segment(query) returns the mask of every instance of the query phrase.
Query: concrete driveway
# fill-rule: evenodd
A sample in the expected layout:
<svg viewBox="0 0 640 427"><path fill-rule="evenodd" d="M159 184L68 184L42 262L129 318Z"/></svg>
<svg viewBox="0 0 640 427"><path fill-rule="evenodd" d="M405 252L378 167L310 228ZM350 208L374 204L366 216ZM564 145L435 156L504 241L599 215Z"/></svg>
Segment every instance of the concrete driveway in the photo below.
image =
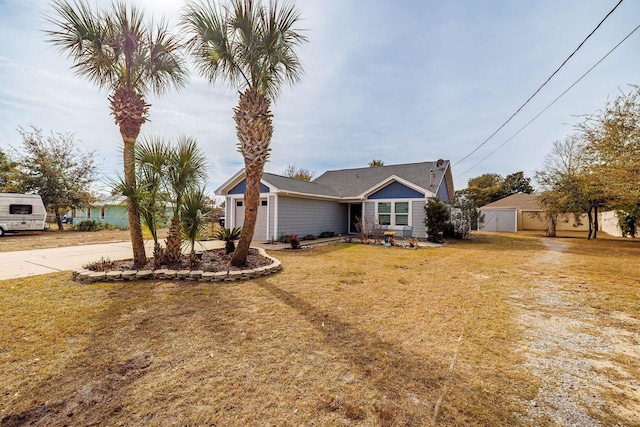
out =
<svg viewBox="0 0 640 427"><path fill-rule="evenodd" d="M0 253L0 280L25 277L67 270L75 270L90 262L98 261L102 258L113 260L131 259L133 256L131 242L118 242L70 247L8 252ZM215 249L224 247L224 241L205 241L201 242L205 249ZM148 255L153 253L153 242L149 240L146 244L146 250Z"/></svg>

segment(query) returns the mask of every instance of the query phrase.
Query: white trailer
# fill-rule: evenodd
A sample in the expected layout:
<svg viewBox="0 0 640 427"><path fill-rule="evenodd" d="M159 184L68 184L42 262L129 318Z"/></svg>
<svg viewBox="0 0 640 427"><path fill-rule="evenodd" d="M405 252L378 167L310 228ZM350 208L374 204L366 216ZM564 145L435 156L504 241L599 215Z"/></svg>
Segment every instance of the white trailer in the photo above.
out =
<svg viewBox="0 0 640 427"><path fill-rule="evenodd" d="M0 238L7 232L34 231L41 231L45 229L46 223L46 211L42 200L39 195L32 194L0 193Z"/></svg>

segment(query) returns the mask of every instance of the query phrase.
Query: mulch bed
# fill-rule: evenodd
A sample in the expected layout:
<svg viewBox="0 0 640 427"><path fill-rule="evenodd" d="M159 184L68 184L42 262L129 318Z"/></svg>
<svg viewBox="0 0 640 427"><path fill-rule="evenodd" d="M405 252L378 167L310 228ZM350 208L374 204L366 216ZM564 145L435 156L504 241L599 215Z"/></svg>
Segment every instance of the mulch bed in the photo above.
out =
<svg viewBox="0 0 640 427"><path fill-rule="evenodd" d="M147 264L138 268L134 268L133 260L112 261L104 260L85 265L84 268L97 272L104 271L151 270L163 269L180 270L202 270L210 272L227 271L237 271L256 268L272 264L272 260L261 255L257 250L252 248L249 251L246 265L242 267L235 267L230 264L231 255L226 255L224 249L207 251L203 252L201 257L194 264L190 261L188 256L183 255L179 263L164 263L160 265L156 265L153 258L149 258Z"/></svg>

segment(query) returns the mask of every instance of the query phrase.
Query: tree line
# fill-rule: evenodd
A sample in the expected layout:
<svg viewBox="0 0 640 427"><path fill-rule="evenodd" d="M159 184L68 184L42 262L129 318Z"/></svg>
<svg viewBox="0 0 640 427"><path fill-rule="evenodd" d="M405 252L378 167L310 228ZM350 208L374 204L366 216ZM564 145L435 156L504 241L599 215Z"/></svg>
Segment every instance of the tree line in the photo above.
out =
<svg viewBox="0 0 640 427"><path fill-rule="evenodd" d="M545 158L542 166L534 175L540 187L540 201L544 209L548 235L555 236L557 220L560 215L573 215L578 224L586 214L589 227L588 238L596 238L598 230L598 213L604 210L616 210L623 233L635 236L637 225L640 221L640 87L634 86L630 92L622 93L608 100L602 109L583 118L574 128L574 132L563 140L554 142L552 150Z"/></svg>

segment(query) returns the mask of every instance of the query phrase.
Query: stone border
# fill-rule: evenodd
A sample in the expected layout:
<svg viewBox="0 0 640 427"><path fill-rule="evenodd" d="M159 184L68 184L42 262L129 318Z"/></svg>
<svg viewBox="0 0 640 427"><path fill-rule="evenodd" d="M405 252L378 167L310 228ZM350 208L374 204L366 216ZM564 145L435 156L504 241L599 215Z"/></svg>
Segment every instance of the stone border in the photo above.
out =
<svg viewBox="0 0 640 427"><path fill-rule="evenodd" d="M167 269L149 270L136 270L100 272L84 269L74 270L72 274L73 280L87 283L102 282L144 280L152 279L163 280L187 280L203 282L229 282L252 279L269 275L277 272L282 269L281 262L276 258L267 254L265 250L261 248L254 248L264 257L273 261L271 264L264 266L251 269L235 270L212 272L206 272L202 270L171 270Z"/></svg>

